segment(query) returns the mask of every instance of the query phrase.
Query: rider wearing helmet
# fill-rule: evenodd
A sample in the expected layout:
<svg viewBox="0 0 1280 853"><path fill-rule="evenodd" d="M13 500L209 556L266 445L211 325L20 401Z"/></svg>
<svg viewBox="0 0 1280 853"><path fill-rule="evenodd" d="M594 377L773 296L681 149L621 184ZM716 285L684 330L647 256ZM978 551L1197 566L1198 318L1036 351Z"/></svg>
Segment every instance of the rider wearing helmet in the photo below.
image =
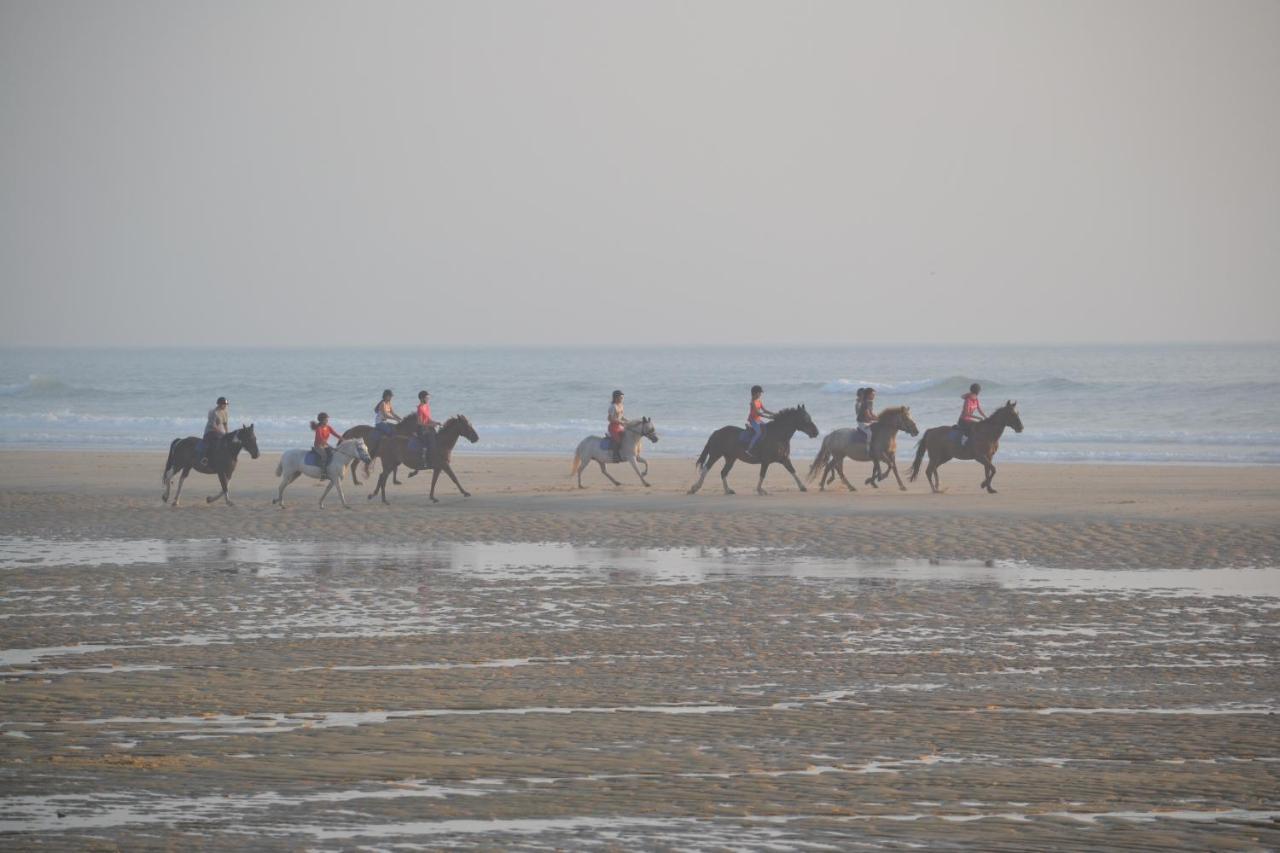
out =
<svg viewBox="0 0 1280 853"><path fill-rule="evenodd" d="M223 441L228 432L229 414L229 405L226 397L219 397L216 401L215 407L209 410L203 440L205 444L203 457L200 461L200 466L209 467L211 462L215 457L215 451L220 450Z"/></svg>
<svg viewBox="0 0 1280 853"><path fill-rule="evenodd" d="M982 387L977 383L973 383L970 387L969 392L962 396L963 403L962 410L957 426L961 433L961 446L965 445L971 437L974 424L986 418L986 414L982 409L979 402L979 395Z"/></svg>
<svg viewBox="0 0 1280 853"><path fill-rule="evenodd" d="M745 453L750 455L756 444L764 434L764 420L773 418L777 414L765 408L762 398L763 390L759 384L751 387L751 395L747 423L747 428L753 433Z"/></svg>
<svg viewBox="0 0 1280 853"><path fill-rule="evenodd" d="M331 437L340 439L340 433L328 424L328 413L320 412L315 421L310 422L310 427L314 432L313 449L321 459L320 466L320 480L329 479L328 467L332 459L333 450L327 442Z"/></svg>
<svg viewBox="0 0 1280 853"><path fill-rule="evenodd" d="M374 407L375 421L375 430L388 436L394 432L394 425L403 419L395 412L392 405L393 392L390 388L383 391L381 399Z"/></svg>
<svg viewBox="0 0 1280 853"><path fill-rule="evenodd" d="M422 446L422 462L421 467L425 468L429 465L430 455L434 445L436 435L435 430L440 424L432 419L429 401L430 395L428 391L423 390L418 393L419 404L417 408L418 437Z"/></svg>
<svg viewBox="0 0 1280 853"><path fill-rule="evenodd" d="M856 421L859 432L865 436L868 454L870 454L870 447L872 435L871 426L879 419L874 411L875 389L870 387L859 389L856 410Z"/></svg>
<svg viewBox="0 0 1280 853"><path fill-rule="evenodd" d="M621 454L623 435L628 422L624 415L623 394L622 390L613 390L611 399L611 403L607 411L607 432L612 444L612 448L615 462L622 462Z"/></svg>

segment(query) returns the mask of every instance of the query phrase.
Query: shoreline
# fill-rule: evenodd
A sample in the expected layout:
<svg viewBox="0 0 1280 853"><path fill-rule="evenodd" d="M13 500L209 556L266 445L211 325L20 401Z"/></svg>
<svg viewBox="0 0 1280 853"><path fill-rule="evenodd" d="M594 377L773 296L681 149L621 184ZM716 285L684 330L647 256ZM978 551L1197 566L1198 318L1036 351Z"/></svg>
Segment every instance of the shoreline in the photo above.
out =
<svg viewBox="0 0 1280 853"><path fill-rule="evenodd" d="M610 469L625 485L611 487L594 468L584 475L585 490L576 489L565 457L459 454L454 470L473 497L463 499L445 476L437 486L438 505L428 503L425 475L388 488L391 505L366 500L370 487L343 482L352 510L343 512L334 490L321 511L315 481L297 481L286 493L287 509L271 507L276 485L273 453L254 461L244 456L232 482L233 507L204 502L217 488L212 476L191 476L178 509L160 503L163 453L119 452L92 455L0 450L0 535L76 539L237 539L375 542L547 542L633 548L692 547L787 548L804 555L856 559L1013 560L1048 566L1096 568L1197 568L1280 565L1280 468L1007 463L999 467L996 496L978 492L979 465L952 462L941 469L946 494L932 495L922 478L900 493L891 477L877 489L864 486L866 465L848 466L857 493L833 489L800 493L787 473L774 466L766 483L769 496L755 496L756 466L737 466L729 480L739 494L725 497L713 471L699 495L684 494L694 478L690 460L654 457L647 490L626 465Z"/></svg>

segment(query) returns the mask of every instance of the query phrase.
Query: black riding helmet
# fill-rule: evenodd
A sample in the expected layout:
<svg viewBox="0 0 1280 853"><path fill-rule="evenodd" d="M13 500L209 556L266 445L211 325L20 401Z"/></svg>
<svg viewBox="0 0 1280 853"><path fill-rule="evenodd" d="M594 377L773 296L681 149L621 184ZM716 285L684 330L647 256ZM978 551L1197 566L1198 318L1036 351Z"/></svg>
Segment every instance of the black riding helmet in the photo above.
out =
<svg viewBox="0 0 1280 853"><path fill-rule="evenodd" d="M763 388L759 385L754 385L751 389L751 394L763 393Z"/></svg>
<svg viewBox="0 0 1280 853"><path fill-rule="evenodd" d="M612 393L612 400L616 400L624 396L622 390L614 390Z"/></svg>
<svg viewBox="0 0 1280 853"><path fill-rule="evenodd" d="M981 387L979 383L973 383L970 387L970 392L976 394L980 393Z"/></svg>
<svg viewBox="0 0 1280 853"><path fill-rule="evenodd" d="M217 398L216 405L220 406L229 404L228 403L227 399L224 397Z"/></svg>
<svg viewBox="0 0 1280 853"><path fill-rule="evenodd" d="M317 416L317 421L322 423L328 420L329 416L327 412L320 412Z"/></svg>
<svg viewBox="0 0 1280 853"><path fill-rule="evenodd" d="M393 393L391 389L385 389L382 393L382 400L388 400L393 397Z"/></svg>

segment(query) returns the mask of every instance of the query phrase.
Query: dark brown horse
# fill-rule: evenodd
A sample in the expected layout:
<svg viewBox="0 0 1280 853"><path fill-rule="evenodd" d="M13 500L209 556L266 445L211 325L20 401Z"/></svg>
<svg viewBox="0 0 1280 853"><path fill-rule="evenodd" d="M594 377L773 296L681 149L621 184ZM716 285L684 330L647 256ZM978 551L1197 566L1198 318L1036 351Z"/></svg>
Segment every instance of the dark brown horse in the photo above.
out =
<svg viewBox="0 0 1280 853"><path fill-rule="evenodd" d="M810 437L816 437L819 431L804 406L780 410L764 428L764 432L751 453L747 453L747 443L742 437L747 430L734 426L725 426L715 431L710 437L696 463L701 472L699 478L687 493L694 494L699 490L712 466L722 457L727 459L720 473L725 494L736 494L727 484L727 476L737 460L761 466L756 493L766 495L763 484L769 465L777 461L791 474L801 492L808 491L797 475L790 459L790 440L796 431L801 431Z"/></svg>
<svg viewBox="0 0 1280 853"><path fill-rule="evenodd" d="M221 494L205 498L208 504L222 497L228 505L232 505L229 496L229 482L236 468L238 455L242 449L248 450L251 458L257 459L259 455L254 426L250 424L228 434L214 449L207 453L207 465L202 465L195 448L200 440L197 436L175 439L171 444L162 479L164 487L162 501L168 502L173 475L181 472L173 502L174 507L178 506L184 481L192 470L205 474L214 474L218 476L221 486Z"/></svg>
<svg viewBox="0 0 1280 853"><path fill-rule="evenodd" d="M446 421L436 435L430 457L424 466L421 452L409 448L410 437L399 435L382 438L375 455L381 460L382 470L374 490L368 497L372 498L380 493L383 503L388 503L385 492L386 480L394 475L399 465L404 465L414 472L429 469L433 471L429 499L434 503L439 502L434 494L440 472L448 474L465 498L471 495L463 488L450 465L451 453L459 437L465 437L472 443L478 442L478 435L467 418L462 415L456 415Z"/></svg>
<svg viewBox="0 0 1280 853"><path fill-rule="evenodd" d="M376 457L377 446L386 435L371 425L364 424L351 427L341 434L341 438L345 440L355 438L360 438L364 440L371 456ZM419 426L415 416L409 416L394 424L393 435L412 436L417 432ZM357 468L361 464L359 459L353 459L350 465L351 476L354 485L362 485L357 476ZM393 484L402 485L393 472ZM369 466L366 464L366 476L369 476Z"/></svg>
<svg viewBox="0 0 1280 853"><path fill-rule="evenodd" d="M980 486L992 494L997 493L991 484L997 470L992 461L998 449L999 441L1006 427L1012 427L1017 434L1023 432L1023 426L1016 408L1016 401L1009 400L987 418L974 424L968 441L963 447L950 436L955 426L951 425L932 428L926 431L918 444L909 479L914 482L918 476L923 456L928 452L929 460L925 473L933 492L941 492L937 468L952 458L964 460L972 459L983 464L986 475Z"/></svg>

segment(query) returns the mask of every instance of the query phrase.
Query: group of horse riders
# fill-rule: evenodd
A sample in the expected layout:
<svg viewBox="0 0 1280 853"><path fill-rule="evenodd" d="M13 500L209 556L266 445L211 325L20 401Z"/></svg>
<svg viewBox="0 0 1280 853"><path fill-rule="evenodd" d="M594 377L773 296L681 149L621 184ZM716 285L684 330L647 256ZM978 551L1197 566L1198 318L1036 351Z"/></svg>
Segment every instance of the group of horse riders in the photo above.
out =
<svg viewBox="0 0 1280 853"><path fill-rule="evenodd" d="M209 468L209 461L220 448L228 432L229 404L225 397L219 397L213 409L209 410L203 441L204 449L200 464ZM332 460L333 448L329 443L330 439L341 440L341 434L329 424L329 415L322 411L309 426L313 433L313 450L319 456L320 480L329 478L329 464ZM419 404L414 414L424 467L429 458L439 424L431 415L429 391L423 390L418 393ZM391 435L404 418L394 411L392 400L394 396L392 389L385 389L374 409L374 428L384 435Z"/></svg>
<svg viewBox="0 0 1280 853"><path fill-rule="evenodd" d="M204 454L200 464L207 466L228 432L229 414L228 399L219 397L214 408L209 410L204 436ZM746 427L750 434L746 453L749 457L764 432L764 422L777 414L764 406L762 385L753 385L751 391ZM614 389L607 413L607 433L616 462L622 461L622 437L628 423L624 408L624 392ZM329 414L321 411L309 427L313 432L313 449L321 458L322 479L326 477L333 450L328 440L342 437L329 423ZM418 393L419 403L414 416L424 461L428 458L439 423L431 417L430 392L423 390ZM974 424L987 417L979 402L980 384L974 382L962 397L962 409L956 427L960 432L962 446L967 440ZM870 447L871 427L878 419L874 409L876 390L870 386L857 389L855 413L858 434ZM389 436L403 419L393 408L393 391L387 388L374 408L374 428Z"/></svg>

